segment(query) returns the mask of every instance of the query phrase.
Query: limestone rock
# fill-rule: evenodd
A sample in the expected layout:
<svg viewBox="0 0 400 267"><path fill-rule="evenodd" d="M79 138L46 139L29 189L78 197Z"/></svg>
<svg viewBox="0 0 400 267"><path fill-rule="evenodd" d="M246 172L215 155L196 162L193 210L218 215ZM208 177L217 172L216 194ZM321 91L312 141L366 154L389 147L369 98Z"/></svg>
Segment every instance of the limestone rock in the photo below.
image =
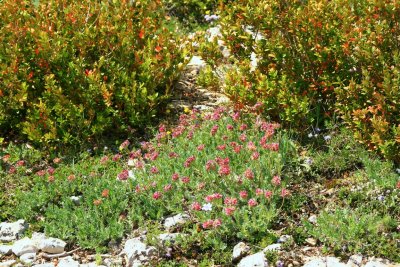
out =
<svg viewBox="0 0 400 267"><path fill-rule="evenodd" d="M348 267L357 267L361 266L363 258L363 256L361 255L352 255L349 259L347 263Z"/></svg>
<svg viewBox="0 0 400 267"><path fill-rule="evenodd" d="M20 261L23 263L28 265L33 263L36 259L36 253L27 253L20 256Z"/></svg>
<svg viewBox="0 0 400 267"><path fill-rule="evenodd" d="M236 245L235 245L233 249L232 260L233 262L237 262L238 261L242 258L247 255L250 250L250 247L243 242L241 242Z"/></svg>
<svg viewBox="0 0 400 267"><path fill-rule="evenodd" d="M4 255L8 255L12 253L12 246L10 245L0 245L0 254Z"/></svg>
<svg viewBox="0 0 400 267"><path fill-rule="evenodd" d="M264 252L258 252L258 253L248 256L242 259L237 266L240 267L268 267L268 263L265 257Z"/></svg>
<svg viewBox="0 0 400 267"><path fill-rule="evenodd" d="M75 261L71 256L70 256L60 259L58 264L57 267L78 267L80 266L79 262Z"/></svg>
<svg viewBox="0 0 400 267"><path fill-rule="evenodd" d="M15 255L19 257L20 256L27 253L36 253L38 252L38 248L33 240L30 239L26 237L27 238L24 238L15 242L12 247L12 251Z"/></svg>
<svg viewBox="0 0 400 267"><path fill-rule="evenodd" d="M67 243L60 239L49 237L51 238L46 238L42 240L41 241L39 244L39 249L44 252L52 254L56 254L64 252L64 249Z"/></svg>
<svg viewBox="0 0 400 267"><path fill-rule="evenodd" d="M9 267L15 264L16 262L16 260L10 260L6 261L0 262L0 267Z"/></svg>
<svg viewBox="0 0 400 267"><path fill-rule="evenodd" d="M263 252L272 251L277 251L281 250L281 244L272 244L270 245L265 248L264 248Z"/></svg>
<svg viewBox="0 0 400 267"><path fill-rule="evenodd" d="M18 220L18 221L10 223L4 222L0 223L0 242L8 242L13 241L19 238L24 232L28 227L24 220Z"/></svg>
<svg viewBox="0 0 400 267"><path fill-rule="evenodd" d="M31 266L34 267L55 267L55 264L53 263L44 263L42 264L38 264Z"/></svg>
<svg viewBox="0 0 400 267"><path fill-rule="evenodd" d="M188 215L184 213L181 213L174 216L166 218L164 222L164 228L169 231L175 227L179 225L185 224L190 218L189 215Z"/></svg>
<svg viewBox="0 0 400 267"><path fill-rule="evenodd" d="M293 237L290 235L284 235L280 236L277 242L278 243L286 243L290 241L291 240L293 240Z"/></svg>
<svg viewBox="0 0 400 267"><path fill-rule="evenodd" d="M161 245L166 243L167 242L172 242L176 240L179 236L184 236L184 234L178 233L163 233L158 236L159 242L160 240Z"/></svg>
<svg viewBox="0 0 400 267"><path fill-rule="evenodd" d="M122 254L125 254L128 258L128 266L133 266L136 261L146 261L150 258L157 254L157 250L153 247L149 247L144 243L142 241L143 239L139 237L131 239L130 239L126 241Z"/></svg>
<svg viewBox="0 0 400 267"><path fill-rule="evenodd" d="M334 257L318 257L316 258L312 258L302 267L347 267L347 265L343 263L341 263L339 259Z"/></svg>

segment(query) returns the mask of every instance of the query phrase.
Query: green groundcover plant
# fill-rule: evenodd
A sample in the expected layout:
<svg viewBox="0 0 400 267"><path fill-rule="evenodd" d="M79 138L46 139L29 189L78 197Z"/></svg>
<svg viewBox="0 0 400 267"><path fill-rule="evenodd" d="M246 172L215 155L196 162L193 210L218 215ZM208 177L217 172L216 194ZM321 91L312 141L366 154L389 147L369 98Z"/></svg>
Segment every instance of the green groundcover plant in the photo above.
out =
<svg viewBox="0 0 400 267"><path fill-rule="evenodd" d="M167 216L185 212L191 218L181 232L192 237L187 240L187 254L197 250L207 254L230 252L234 244L239 240L266 245L276 240L271 230L280 214L282 206L291 194L286 185L284 174L284 166L294 155L293 145L284 134L280 133L278 124L267 122L257 114L245 115L238 112L228 112L223 109L219 109L213 113L205 115L195 111L180 116L179 125L168 131L162 124L153 142L142 142L140 149L134 148L130 149L129 140L121 144L119 153L96 159L89 159L70 165L65 165L57 159L49 168L39 170L30 176L31 191L22 190L17 194L16 201L18 207L13 214L16 218L24 218L32 223L32 230L44 229L47 234L66 239L83 247L103 250L111 240L119 240L131 231L132 227L147 227L149 222L161 231L160 222ZM10 174L24 176L24 163L10 163L8 170Z"/></svg>
<svg viewBox="0 0 400 267"><path fill-rule="evenodd" d="M157 114L157 108L169 94L172 83L178 76L189 51L182 36L177 33L175 27L165 18L166 14L158 1L86 1L2 1L0 8L0 97L0 136L4 137L11 134L23 135L33 142L45 145L54 143L77 144L90 138L114 129L124 130L129 127L142 126Z"/></svg>

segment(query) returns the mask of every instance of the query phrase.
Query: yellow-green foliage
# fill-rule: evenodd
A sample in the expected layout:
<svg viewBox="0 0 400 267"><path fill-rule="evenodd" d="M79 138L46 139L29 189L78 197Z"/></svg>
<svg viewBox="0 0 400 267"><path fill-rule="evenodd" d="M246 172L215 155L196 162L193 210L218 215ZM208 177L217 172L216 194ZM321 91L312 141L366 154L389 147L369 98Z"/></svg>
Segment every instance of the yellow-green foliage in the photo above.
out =
<svg viewBox="0 0 400 267"><path fill-rule="evenodd" d="M69 143L76 143L111 129L122 129L128 126L140 126L155 114L157 105L167 94L172 82L178 75L186 53L186 49L178 47L184 43L167 23L163 9L158 6L156 1L54 1L21 1L5 0L0 6L0 122L1 136L12 132L23 133L32 141L40 143L60 142Z"/></svg>

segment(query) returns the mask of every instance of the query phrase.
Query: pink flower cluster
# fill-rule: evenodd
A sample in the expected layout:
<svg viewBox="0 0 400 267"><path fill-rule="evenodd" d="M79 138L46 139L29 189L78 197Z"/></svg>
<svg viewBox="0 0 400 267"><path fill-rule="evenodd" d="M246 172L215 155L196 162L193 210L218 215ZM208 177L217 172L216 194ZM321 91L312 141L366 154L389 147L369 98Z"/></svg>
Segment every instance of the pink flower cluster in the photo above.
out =
<svg viewBox="0 0 400 267"><path fill-rule="evenodd" d="M211 220L211 219L206 221L202 223L202 227L205 229L216 228L220 226L221 226L222 222L222 220L218 218L219 219Z"/></svg>
<svg viewBox="0 0 400 267"><path fill-rule="evenodd" d="M222 197L223 196L219 193L215 193L211 195L207 195L205 198L206 203L207 202L211 202L216 199L221 199Z"/></svg>

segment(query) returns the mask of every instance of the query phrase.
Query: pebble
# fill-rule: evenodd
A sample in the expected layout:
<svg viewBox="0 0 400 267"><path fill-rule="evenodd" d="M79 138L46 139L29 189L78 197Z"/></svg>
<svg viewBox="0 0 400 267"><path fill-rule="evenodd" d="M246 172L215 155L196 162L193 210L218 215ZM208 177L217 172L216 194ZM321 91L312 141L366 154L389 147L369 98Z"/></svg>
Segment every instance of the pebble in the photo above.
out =
<svg viewBox="0 0 400 267"><path fill-rule="evenodd" d="M241 242L234 246L233 251L232 257L232 261L235 262L239 260L245 256L247 255L250 250L250 247L243 242Z"/></svg>
<svg viewBox="0 0 400 267"><path fill-rule="evenodd" d="M32 240L27 237L24 238L15 242L12 247L12 251L15 255L19 257L20 256L27 253L36 253L38 252L38 248L33 240Z"/></svg>
<svg viewBox="0 0 400 267"><path fill-rule="evenodd" d="M25 231L28 227L28 226L25 222L25 220L18 220L18 221L10 223L5 222L1 222L0 225L0 242L10 242L18 239Z"/></svg>
<svg viewBox="0 0 400 267"><path fill-rule="evenodd" d="M21 255L19 259L20 259L21 262L25 264L29 264L33 263L36 259L36 253L28 253Z"/></svg>
<svg viewBox="0 0 400 267"><path fill-rule="evenodd" d="M190 219L189 215L188 215L184 213L181 213L174 216L166 218L164 222L164 228L169 231L173 229L175 227L184 224Z"/></svg>
<svg viewBox="0 0 400 267"><path fill-rule="evenodd" d="M265 257L264 252L258 252L258 253L248 256L242 259L237 266L238 267L268 267L268 263Z"/></svg>

